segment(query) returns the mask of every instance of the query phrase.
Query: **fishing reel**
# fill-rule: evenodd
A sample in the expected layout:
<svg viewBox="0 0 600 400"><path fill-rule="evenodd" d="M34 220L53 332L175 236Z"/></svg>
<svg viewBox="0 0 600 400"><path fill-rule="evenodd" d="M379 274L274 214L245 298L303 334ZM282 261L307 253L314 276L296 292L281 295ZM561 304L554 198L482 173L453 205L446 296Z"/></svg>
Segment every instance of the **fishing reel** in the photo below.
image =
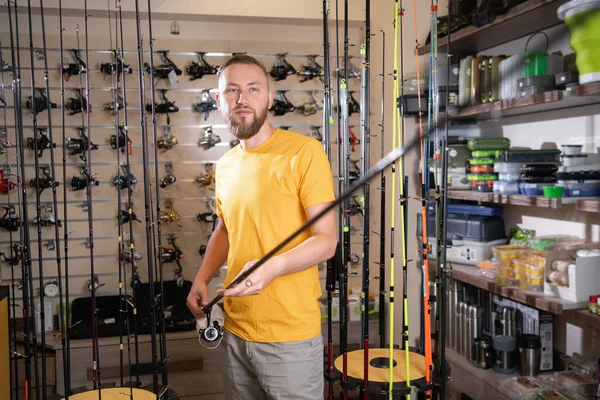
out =
<svg viewBox="0 0 600 400"><path fill-rule="evenodd" d="M132 221L135 221L139 223L143 223L142 222L133 211L133 208L128 206L128 210L121 210L119 215L118 218L122 224L127 224Z"/></svg>
<svg viewBox="0 0 600 400"><path fill-rule="evenodd" d="M54 109L58 108L56 103L49 102L49 100L45 89L40 88L36 88L39 94L39 97L34 97L32 102L32 97L28 95L28 99L26 102L26 108L33 112L33 108L35 105L35 116L40 113L48 109L48 103L50 103L50 108Z"/></svg>
<svg viewBox="0 0 600 400"><path fill-rule="evenodd" d="M178 139L174 136L172 135L170 127L168 125L164 127L164 136L158 139L157 142L157 147L160 149L164 150L165 152L172 149L177 143L178 145Z"/></svg>
<svg viewBox="0 0 600 400"><path fill-rule="evenodd" d="M19 243L13 243L11 247L11 254L8 258L4 252L0 252L0 254L7 263L11 266L15 266L20 264L21 262L21 255L23 251L23 246Z"/></svg>
<svg viewBox="0 0 600 400"><path fill-rule="evenodd" d="M359 164L359 160L350 160L352 164L353 170L352 168L349 172L349 181L351 185L357 180L360 179L361 173L360 169L358 165Z"/></svg>
<svg viewBox="0 0 600 400"><path fill-rule="evenodd" d="M85 154L88 149L88 147L92 150L96 150L100 147L92 143L88 138L85 133L85 127L77 127L81 138L79 139L71 138L67 138L67 147L70 156L79 155L80 159L85 162L88 161Z"/></svg>
<svg viewBox="0 0 600 400"><path fill-rule="evenodd" d="M314 138L319 141L323 141L323 137L321 133L320 134L320 129L321 127L317 125L314 125L310 127L310 131L309 136Z"/></svg>
<svg viewBox="0 0 600 400"><path fill-rule="evenodd" d="M117 94L117 102L113 101L105 104L104 106L104 110L108 111L111 115L115 116L117 115L119 110L123 109L126 104L125 103L121 94Z"/></svg>
<svg viewBox="0 0 600 400"><path fill-rule="evenodd" d="M169 162L165 165L166 171L166 176L160 179L160 187L162 188L166 188L176 182L176 176L174 175L173 168L173 164Z"/></svg>
<svg viewBox="0 0 600 400"><path fill-rule="evenodd" d="M45 178L34 178L29 181L29 187L36 189L36 180L39 187L39 194L41 195L45 189L51 188L55 188L59 186L59 182L53 180L50 174L50 166L44 166L39 168Z"/></svg>
<svg viewBox="0 0 600 400"><path fill-rule="evenodd" d="M304 82L315 78L319 78L323 82L322 76L324 75L322 66L319 65L316 61L316 55L308 55L307 58L307 65L302 65L301 69L297 71L297 75L303 76L300 82Z"/></svg>
<svg viewBox="0 0 600 400"><path fill-rule="evenodd" d="M203 212L205 213L201 213L197 214L197 218L199 222L210 223L215 223L218 219L218 217L216 213L210 212Z"/></svg>
<svg viewBox="0 0 600 400"><path fill-rule="evenodd" d="M205 173L200 175L196 180L200 187L207 187L214 183L215 181L215 172L212 164L208 163L210 164L205 164Z"/></svg>
<svg viewBox="0 0 600 400"><path fill-rule="evenodd" d="M73 176L71 182L71 187L72 191L79 191L84 189L90 186L99 186L99 181L94 178L98 174L91 175L86 167L82 167L81 170L82 177Z"/></svg>
<svg viewBox="0 0 600 400"><path fill-rule="evenodd" d="M205 129L203 137L200 139L198 145L204 149L205 150L207 150L215 146L216 144L221 142L221 138L217 135L213 133L212 126L210 126Z"/></svg>
<svg viewBox="0 0 600 400"><path fill-rule="evenodd" d="M65 105L65 109L70 110L69 115L75 115L82 112L88 112L88 103L81 89L74 89L77 94L77 98L70 97ZM91 113L93 108L89 104L89 112Z"/></svg>
<svg viewBox="0 0 600 400"><path fill-rule="evenodd" d="M169 75L173 72L178 76L182 75L182 70L179 69L176 64L169 59L168 56L169 50L164 50L162 51L156 51L161 57L163 64L154 67L153 75L158 78L163 79L169 79ZM144 68L149 75L151 72L150 65L146 62L144 64Z"/></svg>
<svg viewBox="0 0 600 400"><path fill-rule="evenodd" d="M204 341L205 342L212 343L223 338L224 332L224 328L220 326L217 320L212 321L212 327L211 324L211 317L212 307L209 307L204 310L207 320L206 324L206 328L199 329L199 336L200 342ZM220 344L220 340L216 346L210 348L216 348Z"/></svg>
<svg viewBox="0 0 600 400"><path fill-rule="evenodd" d="M177 112L179 111L179 107L175 106L175 102L169 101L167 97L167 90L160 90L163 103L155 103L155 114L167 114ZM150 113L152 112L152 105L147 103L146 107L146 111Z"/></svg>
<svg viewBox="0 0 600 400"><path fill-rule="evenodd" d="M74 59L76 60L76 63L68 63L63 60L62 69L63 76L66 81L69 81L70 77L75 75L79 75L87 72L87 67L82 59L80 50L76 49L72 49L71 51Z"/></svg>
<svg viewBox="0 0 600 400"><path fill-rule="evenodd" d="M133 191L138 181L136 177L130 172L129 168L126 164L122 164L121 167L123 174L117 174L112 182L114 186L120 189L132 188Z"/></svg>
<svg viewBox="0 0 600 400"><path fill-rule="evenodd" d="M229 142L230 148L233 148L239 144L240 144L240 140L236 138L234 139L233 139Z"/></svg>
<svg viewBox="0 0 600 400"><path fill-rule="evenodd" d="M4 127L0 127L0 155L6 153L8 148L12 148L12 144L8 139L8 132L6 128Z"/></svg>
<svg viewBox="0 0 600 400"><path fill-rule="evenodd" d="M32 222L32 226L39 226L43 227L56 225L61 227L61 221L56 219L52 205L47 204L42 207L46 215L46 218L36 217Z"/></svg>
<svg viewBox="0 0 600 400"><path fill-rule="evenodd" d="M161 247L161 258L163 263L171 263L175 262L178 268L175 272L174 279L178 287L183 287L184 279L182 273L182 266L179 260L183 259L184 255L180 248L177 247L175 243L176 237L172 235L167 236L168 243L173 247L169 248Z"/></svg>
<svg viewBox="0 0 600 400"><path fill-rule="evenodd" d="M289 53L283 53L276 55L276 60L270 72L271 77L273 77L275 81L280 81L286 79L290 75L295 75L297 71L294 66L289 63L284 57Z"/></svg>
<svg viewBox="0 0 600 400"><path fill-rule="evenodd" d="M105 286L105 284L103 282L102 285L99 281L99 280L98 276L94 276L92 280L88 280L87 284L87 288L90 293L96 291L103 286Z"/></svg>
<svg viewBox="0 0 600 400"><path fill-rule="evenodd" d="M323 109L323 102L319 100L315 97L315 91L309 91L309 100L296 108L301 113L306 116L310 116L316 114L317 110Z"/></svg>
<svg viewBox="0 0 600 400"><path fill-rule="evenodd" d="M120 79L120 75L125 73L129 74L133 74L133 70L129 65L124 63L124 60L120 58L118 52L114 49L112 56L115 63L100 63L100 69L101 73L108 75L113 75L111 74L116 73L118 79Z"/></svg>
<svg viewBox="0 0 600 400"><path fill-rule="evenodd" d="M353 96L354 91L349 91L348 108L348 115L350 116L354 113L360 113L360 105L359 103Z"/></svg>
<svg viewBox="0 0 600 400"><path fill-rule="evenodd" d="M37 128L39 137L38 136L37 142L38 158L42 158L44 150L54 148L56 148L56 144L52 143L48 137L45 133L47 129L45 128ZM26 145L29 150L35 151L36 147L36 139L29 137L26 141Z"/></svg>
<svg viewBox="0 0 600 400"><path fill-rule="evenodd" d="M209 90L203 90L202 95L195 100L199 101L193 105L193 111L201 113L204 113L204 122L208 119L211 111L218 110L217 104L215 99L211 96Z"/></svg>
<svg viewBox="0 0 600 400"><path fill-rule="evenodd" d="M219 67L210 65L205 59L206 53L200 52L196 55L198 55L199 62L192 61L186 68L186 72L190 77L189 81L193 81L201 78L206 75L212 75L217 74Z"/></svg>
<svg viewBox="0 0 600 400"><path fill-rule="evenodd" d="M143 259L143 257L141 253L136 249L132 248L128 250L124 250L121 255L121 259L126 262L129 263L135 263L135 261L138 261Z"/></svg>
<svg viewBox="0 0 600 400"><path fill-rule="evenodd" d="M0 193L7 194L13 192L15 188L19 186L20 182L20 178L18 176L11 174L10 170L10 166L7 164L0 167ZM15 180L11 179L11 175L15 177Z"/></svg>
<svg viewBox="0 0 600 400"><path fill-rule="evenodd" d="M10 72L13 70L11 65L10 65L0 56L0 72L2 73L6 72Z"/></svg>
<svg viewBox="0 0 600 400"><path fill-rule="evenodd" d="M357 67L349 60L348 63L348 78L356 78L360 79L361 75L361 69Z"/></svg>
<svg viewBox="0 0 600 400"><path fill-rule="evenodd" d="M129 156L132 152L131 140L125 133L125 129L123 125L119 125L119 131L118 136L115 134L110 135L109 142L111 148L115 149L119 149L123 154L125 151L125 147L127 147Z"/></svg>
<svg viewBox="0 0 600 400"><path fill-rule="evenodd" d="M12 215L17 214L13 205L6 207L2 207L5 211L3 215L0 218L0 227L10 232L17 232L21 225L20 218L15 217L11 217L8 215Z"/></svg>
<svg viewBox="0 0 600 400"><path fill-rule="evenodd" d="M287 113L295 111L296 107L289 101L285 95L286 91L276 91L273 103L269 111L273 112L275 116L282 116Z"/></svg>
<svg viewBox="0 0 600 400"><path fill-rule="evenodd" d="M360 203L357 199L358 196L352 196L350 203L350 209L349 211L351 215L356 215L361 214L363 213L363 209Z"/></svg>
<svg viewBox="0 0 600 400"><path fill-rule="evenodd" d="M360 142L357 136L353 133L352 129L353 125L350 125L349 128L349 132L350 136L349 140L352 153L353 152L355 152L355 146L358 144L360 144Z"/></svg>
<svg viewBox="0 0 600 400"><path fill-rule="evenodd" d="M161 223L169 224L173 222L178 226L181 227L183 226L180 224L181 216L174 208L171 200L165 200L165 211L161 210L160 214L159 219Z"/></svg>

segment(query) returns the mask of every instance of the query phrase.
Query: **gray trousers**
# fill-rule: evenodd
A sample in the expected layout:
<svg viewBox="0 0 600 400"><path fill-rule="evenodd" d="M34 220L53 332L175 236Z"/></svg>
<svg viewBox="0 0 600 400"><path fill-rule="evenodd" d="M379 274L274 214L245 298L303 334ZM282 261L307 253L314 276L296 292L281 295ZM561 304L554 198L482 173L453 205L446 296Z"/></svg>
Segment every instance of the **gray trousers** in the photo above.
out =
<svg viewBox="0 0 600 400"><path fill-rule="evenodd" d="M227 400L297 399L302 400L314 400L323 399L324 383L323 362L323 342L321 334L309 340L294 342L264 343L248 342L225 330L223 341L226 353L223 368L223 373L225 396Z"/></svg>

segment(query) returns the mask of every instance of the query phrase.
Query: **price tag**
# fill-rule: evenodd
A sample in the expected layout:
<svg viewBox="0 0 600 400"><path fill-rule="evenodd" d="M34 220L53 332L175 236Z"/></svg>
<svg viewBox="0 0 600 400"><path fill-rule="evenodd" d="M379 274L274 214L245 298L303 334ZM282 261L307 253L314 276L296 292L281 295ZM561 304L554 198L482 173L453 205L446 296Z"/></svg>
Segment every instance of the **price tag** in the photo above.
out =
<svg viewBox="0 0 600 400"><path fill-rule="evenodd" d="M175 87L179 85L180 83L180 82L174 69L168 75L168 77L170 81L172 86Z"/></svg>

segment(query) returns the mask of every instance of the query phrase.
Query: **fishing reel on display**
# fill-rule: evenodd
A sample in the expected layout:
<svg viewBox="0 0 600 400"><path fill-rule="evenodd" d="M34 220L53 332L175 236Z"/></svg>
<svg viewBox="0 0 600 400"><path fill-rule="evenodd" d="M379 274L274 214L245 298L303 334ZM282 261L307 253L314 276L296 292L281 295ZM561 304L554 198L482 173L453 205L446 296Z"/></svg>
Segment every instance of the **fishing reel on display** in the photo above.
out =
<svg viewBox="0 0 600 400"><path fill-rule="evenodd" d="M162 178L160 180L160 187L162 188L166 188L171 185L175 183L177 178L174 174L173 169L173 165L170 161L169 163L165 164L166 171L166 175Z"/></svg>
<svg viewBox="0 0 600 400"><path fill-rule="evenodd" d="M127 224L132 221L135 221L139 223L143 223L142 222L137 216L133 210L133 205L126 203L125 204L125 208L126 206L127 210L121 210L119 215L117 217L121 224Z"/></svg>
<svg viewBox="0 0 600 400"><path fill-rule="evenodd" d="M121 255L121 259L126 262L129 263L136 264L136 261L139 261L143 259L143 257L141 253L136 249L132 247L128 250L123 250Z"/></svg>
<svg viewBox="0 0 600 400"><path fill-rule="evenodd" d="M8 132L6 128L4 127L0 127L0 155L4 154L8 151L6 150L12 147L12 143L8 139Z"/></svg>
<svg viewBox="0 0 600 400"><path fill-rule="evenodd" d="M355 126L351 125L349 127L349 132L350 136L349 140L352 153L353 152L355 152L355 146L358 144L360 144L360 141L357 136L353 133L352 128Z"/></svg>
<svg viewBox="0 0 600 400"><path fill-rule="evenodd" d="M35 105L35 116L40 113L48 109L48 105L49 101L45 89L40 88L36 88L37 92L38 90L39 97L34 97L32 101L32 96L28 96L26 103L26 108L33 112L33 108ZM57 108L57 104L50 102L50 106L53 110Z"/></svg>
<svg viewBox="0 0 600 400"><path fill-rule="evenodd" d="M16 217L12 217L9 215L15 215L16 211L14 206L11 205L7 207L2 207L5 211L3 215L0 218L0 227L10 232L17 232L21 225L20 219Z"/></svg>
<svg viewBox="0 0 600 400"><path fill-rule="evenodd" d="M98 276L94 276L92 280L88 280L87 283L87 290L91 293L96 291L103 286L105 286L105 284L103 283L101 284L99 280Z"/></svg>
<svg viewBox="0 0 600 400"><path fill-rule="evenodd" d="M207 187L211 185L215 182L215 174L214 167L212 163L209 163L204 165L205 169L205 173L200 175L196 180L200 187ZM215 189L210 188L213 190Z"/></svg>
<svg viewBox="0 0 600 400"><path fill-rule="evenodd" d="M27 138L26 143L27 148L32 151L35 151L36 147L38 152L38 158L42 158L44 150L54 148L56 148L56 144L52 143L46 134L47 128L37 128L39 136L36 143L36 139L31 137Z"/></svg>
<svg viewBox="0 0 600 400"><path fill-rule="evenodd" d="M125 164L121 165L122 174L117 174L111 183L120 190L130 188L135 192L135 186L138 182L137 178L131 173L129 167Z"/></svg>
<svg viewBox="0 0 600 400"><path fill-rule="evenodd" d="M289 63L284 57L289 53L283 53L276 55L276 60L270 72L271 77L273 77L275 81L280 81L286 79L290 75L295 75L297 71L294 66Z"/></svg>
<svg viewBox="0 0 600 400"><path fill-rule="evenodd" d="M121 74L132 74L133 70L129 65L124 63L124 60L120 58L118 52L113 49L112 56L114 63L100 63L100 70L102 74L108 75L112 75L116 73L118 79L120 79Z"/></svg>
<svg viewBox="0 0 600 400"><path fill-rule="evenodd" d="M77 94L77 98L72 97L68 99L67 103L65 105L65 109L70 110L69 115L75 115L82 112L88 112L88 103L81 89L73 89ZM93 108L89 104L89 112L91 113Z"/></svg>
<svg viewBox="0 0 600 400"><path fill-rule="evenodd" d="M173 248L169 248L161 247L161 257L163 264L167 263L171 263L175 262L178 268L175 272L174 279L178 287L182 287L184 283L184 278L182 274L182 266L180 260L184 258L184 253L177 246L175 243L176 237L170 234L167 238L168 242Z"/></svg>
<svg viewBox="0 0 600 400"><path fill-rule="evenodd" d="M123 99L121 94L117 94L117 102L113 101L105 104L104 106L104 110L108 111L112 116L116 116L117 115L119 110L123 109L126 104L125 103Z"/></svg>
<svg viewBox="0 0 600 400"><path fill-rule="evenodd" d="M360 79L361 75L361 69L357 67L349 60L348 65L348 78L355 78Z"/></svg>
<svg viewBox="0 0 600 400"><path fill-rule="evenodd" d="M175 102L169 101L167 97L167 90L160 90L163 103L155 103L155 114L167 114L167 124L170 124L170 120L168 116L169 113L174 113L179 111L179 107L175 106ZM146 111L150 113L152 112L152 105L147 103L146 107Z"/></svg>
<svg viewBox="0 0 600 400"><path fill-rule="evenodd" d="M207 121L210 115L210 112L213 111L218 110L217 104L215 99L211 96L209 90L204 90L201 95L196 100L198 101L192 106L193 111L200 113L204 113L204 121Z"/></svg>
<svg viewBox="0 0 600 400"><path fill-rule="evenodd" d="M74 59L76 60L76 63L69 63L64 59L62 66L62 71L65 81L69 81L70 77L84 73L87 73L87 67L82 59L80 50L76 49L72 49L71 51Z"/></svg>
<svg viewBox="0 0 600 400"><path fill-rule="evenodd" d="M317 111L323 109L323 102L316 98L315 91L309 91L309 100L296 108L301 113L306 116L310 116L316 114Z"/></svg>
<svg viewBox="0 0 600 400"><path fill-rule="evenodd" d="M168 125L164 127L164 136L158 139L157 142L157 148L158 148L165 151L165 152L172 149L177 143L178 145L178 139L174 136L172 135L170 126Z"/></svg>
<svg viewBox="0 0 600 400"><path fill-rule="evenodd" d="M43 227L56 225L61 227L61 221L56 219L52 205L48 204L42 206L42 208L45 214L46 214L46 218L36 217L32 222L32 226L39 226Z"/></svg>
<svg viewBox="0 0 600 400"><path fill-rule="evenodd" d="M351 164L352 162L351 168L349 172L349 181L351 185L357 180L360 179L361 173L359 166L359 160L350 160Z"/></svg>
<svg viewBox="0 0 600 400"><path fill-rule="evenodd" d="M0 56L0 73L11 72L12 72L13 69L11 65L6 62L1 56L1 53Z"/></svg>
<svg viewBox="0 0 600 400"><path fill-rule="evenodd" d="M174 222L178 227L182 227L181 223L180 225L181 218L180 214L174 209L173 204L171 200L165 200L165 211L161 210L159 218L160 222L165 224L169 224Z"/></svg>
<svg viewBox="0 0 600 400"><path fill-rule="evenodd" d="M322 127L315 125L314 125L310 127L310 131L309 136L314 138L319 141L323 141L323 138L321 133L320 132L320 128Z"/></svg>
<svg viewBox="0 0 600 400"><path fill-rule="evenodd" d="M363 209L358 199L357 200L358 196L352 196L351 200L350 201L350 209L349 211L351 215L358 215L363 213Z"/></svg>
<svg viewBox="0 0 600 400"><path fill-rule="evenodd" d="M350 263L353 265L358 265L360 262L360 257L356 254L354 253L350 255Z"/></svg>
<svg viewBox="0 0 600 400"><path fill-rule="evenodd" d="M210 232L207 236L210 237L214 231L218 220L218 216L214 210L215 207L214 200L207 200L207 206L211 211L206 212L197 214L197 220L203 223L212 224L212 228Z"/></svg>
<svg viewBox="0 0 600 400"><path fill-rule="evenodd" d="M298 75L302 76L301 82L305 82L312 79L316 78L320 78L321 82L323 82L323 75L324 75L322 66L316 62L316 55L308 55L307 58L307 65L302 65L301 69L297 71Z"/></svg>
<svg viewBox="0 0 600 400"><path fill-rule="evenodd" d="M51 188L55 188L59 186L59 182L54 181L51 176L50 172L50 166L46 165L47 166L39 166L40 170L44 178L37 178L37 183L39 187L39 194L41 195L45 189ZM36 189L36 178L34 178L29 181L29 187Z"/></svg>
<svg viewBox="0 0 600 400"><path fill-rule="evenodd" d="M79 191L85 189L89 186L99 186L99 181L94 177L98 174L91 175L86 167L82 167L81 170L82 177L73 176L71 182L71 187L72 191Z"/></svg>
<svg viewBox="0 0 600 400"><path fill-rule="evenodd" d="M169 75L173 73L177 76L179 76L182 74L182 70L178 68L174 62L169 59L168 55L169 51L167 49L162 51L156 51L161 57L163 63L159 65L154 67L153 75L160 79L169 79ZM146 62L144 66L145 71L149 74L151 73L150 65Z"/></svg>
<svg viewBox="0 0 600 400"><path fill-rule="evenodd" d="M8 258L4 252L0 252L0 254L5 262L6 262L11 266L15 266L20 264L22 259L21 256L23 252L23 247L20 243L16 242L18 243L13 243L11 247L11 254Z"/></svg>
<svg viewBox="0 0 600 400"><path fill-rule="evenodd" d="M203 78L206 75L213 75L217 74L218 70L218 66L213 66L208 63L205 59L206 53L202 52L197 53L199 61L198 62L192 61L186 68L186 73L190 76L189 80L192 81Z"/></svg>
<svg viewBox="0 0 600 400"><path fill-rule="evenodd" d="M71 138L67 138L67 147L70 156L79 155L80 159L85 162L87 161L86 152L88 150L88 146L92 150L98 150L98 145L91 143L85 133L86 127L77 127L80 135L80 139Z"/></svg>
<svg viewBox="0 0 600 400"><path fill-rule="evenodd" d="M240 140L238 139L233 139L229 142L230 148L234 148L236 146L240 144Z"/></svg>
<svg viewBox="0 0 600 400"><path fill-rule="evenodd" d="M125 151L125 147L127 147L128 154L131 155L132 153L132 145L131 147L132 142L130 138L125 134L125 128L122 124L118 126L119 131L118 136L115 134L110 135L109 142L112 149L119 149L123 154Z"/></svg>
<svg viewBox="0 0 600 400"><path fill-rule="evenodd" d="M8 105L3 95L0 95L0 108L8 107L6 106Z"/></svg>
<svg viewBox="0 0 600 400"><path fill-rule="evenodd" d="M354 91L349 91L349 96L348 103L349 101L348 108L348 115L350 116L354 113L360 113L360 105L359 103L353 96Z"/></svg>
<svg viewBox="0 0 600 400"><path fill-rule="evenodd" d="M10 169L10 165L6 164L0 167L0 193L7 194L13 192L20 184L20 178L17 176L12 174Z"/></svg>
<svg viewBox="0 0 600 400"><path fill-rule="evenodd" d="M213 131L212 126L210 126L205 129L203 137L200 139L198 145L201 147L205 150L207 150L215 146L216 144L221 142L221 138L217 135L213 133Z"/></svg>
<svg viewBox="0 0 600 400"><path fill-rule="evenodd" d="M287 91L276 91L273 103L269 111L273 112L275 116L282 116L290 112L294 112L296 108L287 98L285 94Z"/></svg>

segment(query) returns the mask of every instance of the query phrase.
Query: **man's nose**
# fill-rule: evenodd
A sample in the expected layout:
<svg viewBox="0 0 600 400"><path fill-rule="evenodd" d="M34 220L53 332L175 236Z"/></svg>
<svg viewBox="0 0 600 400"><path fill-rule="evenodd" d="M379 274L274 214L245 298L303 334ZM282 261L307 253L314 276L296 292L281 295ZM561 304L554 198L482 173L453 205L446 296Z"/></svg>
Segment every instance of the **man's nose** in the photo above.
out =
<svg viewBox="0 0 600 400"><path fill-rule="evenodd" d="M245 101L245 99L242 93L240 93L237 103L239 104L243 104Z"/></svg>

